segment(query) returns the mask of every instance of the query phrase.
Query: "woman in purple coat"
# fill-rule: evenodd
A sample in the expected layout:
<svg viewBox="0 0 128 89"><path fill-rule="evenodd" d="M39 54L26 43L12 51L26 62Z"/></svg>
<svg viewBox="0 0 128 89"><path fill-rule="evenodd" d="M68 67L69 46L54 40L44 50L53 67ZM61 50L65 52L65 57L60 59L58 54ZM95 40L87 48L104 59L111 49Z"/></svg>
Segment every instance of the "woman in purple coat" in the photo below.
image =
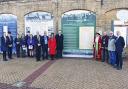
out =
<svg viewBox="0 0 128 89"><path fill-rule="evenodd" d="M34 53L34 38L32 34L31 34L27 41L28 48L30 57L33 57Z"/></svg>

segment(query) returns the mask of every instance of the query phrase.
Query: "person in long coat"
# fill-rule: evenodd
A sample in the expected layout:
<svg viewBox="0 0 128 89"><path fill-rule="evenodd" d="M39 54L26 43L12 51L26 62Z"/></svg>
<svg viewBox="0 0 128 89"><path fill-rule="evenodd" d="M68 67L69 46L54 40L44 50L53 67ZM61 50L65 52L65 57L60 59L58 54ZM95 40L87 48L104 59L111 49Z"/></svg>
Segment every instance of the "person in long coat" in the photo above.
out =
<svg viewBox="0 0 128 89"><path fill-rule="evenodd" d="M117 70L118 70L122 69L123 63L122 55L123 49L125 45L125 42L123 37L122 37L120 32L118 30L116 34L117 34L116 44L115 42L116 50L116 56Z"/></svg>
<svg viewBox="0 0 128 89"><path fill-rule="evenodd" d="M49 54L51 58L51 60L55 60L54 59L56 52L56 40L54 34L55 33L51 33L51 36L48 42L49 52Z"/></svg>
<svg viewBox="0 0 128 89"><path fill-rule="evenodd" d="M5 32L4 32L2 37L1 38L1 50L3 53L3 61L7 61L6 55L7 49L7 37Z"/></svg>
<svg viewBox="0 0 128 89"><path fill-rule="evenodd" d="M29 47L27 43L27 42L30 37L30 31L27 31L25 38L27 49L27 56L29 57L30 56L29 53Z"/></svg>
<svg viewBox="0 0 128 89"><path fill-rule="evenodd" d="M63 48L63 41L64 37L62 33L61 32L60 30L56 36L57 49L56 47L57 51L57 56L56 54L57 58L62 58Z"/></svg>
<svg viewBox="0 0 128 89"><path fill-rule="evenodd" d="M44 31L44 36L43 34L41 44L42 46L42 50L43 54L42 55L44 61L45 58L48 59L48 39L49 39L47 35L47 33L48 32Z"/></svg>
<svg viewBox="0 0 128 89"><path fill-rule="evenodd" d="M18 33L17 36L14 41L15 44L17 57L20 57L20 53L21 45L21 39Z"/></svg>
<svg viewBox="0 0 128 89"><path fill-rule="evenodd" d="M36 52L35 50L36 54L36 61L40 61L41 55L41 35L40 37L39 33L38 31L34 37L35 43L35 48Z"/></svg>
<svg viewBox="0 0 128 89"><path fill-rule="evenodd" d="M26 57L27 50L27 46L25 34L22 33L21 40L21 53L22 57Z"/></svg>
<svg viewBox="0 0 128 89"><path fill-rule="evenodd" d="M8 32L7 40L8 52L8 58L11 59L12 59L12 54L13 42L13 37L11 36L11 32Z"/></svg>
<svg viewBox="0 0 128 89"><path fill-rule="evenodd" d="M108 41L109 37L105 31L104 34L102 37L102 62L106 62L104 61L108 62Z"/></svg>
<svg viewBox="0 0 128 89"><path fill-rule="evenodd" d="M34 38L32 34L31 34L27 41L28 50L29 52L29 56L32 57L34 56Z"/></svg>
<svg viewBox="0 0 128 89"><path fill-rule="evenodd" d="M94 42L94 56L96 60L101 61L101 57L102 47L101 46L102 42L101 35L98 33L96 33L96 36Z"/></svg>

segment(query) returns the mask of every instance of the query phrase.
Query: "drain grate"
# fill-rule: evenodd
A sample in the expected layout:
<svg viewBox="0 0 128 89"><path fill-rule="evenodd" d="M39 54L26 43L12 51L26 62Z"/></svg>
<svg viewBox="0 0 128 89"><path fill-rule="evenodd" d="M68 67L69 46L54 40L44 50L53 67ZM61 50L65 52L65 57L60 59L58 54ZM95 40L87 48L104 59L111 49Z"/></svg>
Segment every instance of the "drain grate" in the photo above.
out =
<svg viewBox="0 0 128 89"><path fill-rule="evenodd" d="M11 86L20 87L26 87L27 86L26 82L19 81L15 83Z"/></svg>

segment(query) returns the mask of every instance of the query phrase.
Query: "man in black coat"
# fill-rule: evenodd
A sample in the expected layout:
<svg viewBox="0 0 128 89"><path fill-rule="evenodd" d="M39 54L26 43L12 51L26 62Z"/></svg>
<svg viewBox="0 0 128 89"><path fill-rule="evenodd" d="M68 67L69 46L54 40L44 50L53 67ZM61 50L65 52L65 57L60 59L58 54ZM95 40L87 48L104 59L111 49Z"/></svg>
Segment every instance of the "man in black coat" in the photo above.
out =
<svg viewBox="0 0 128 89"><path fill-rule="evenodd" d="M125 45L125 42L123 37L121 36L119 31L116 32L117 36L116 43L115 42L116 50L116 56L117 70L118 70L122 69L123 63L122 55L123 49Z"/></svg>
<svg viewBox="0 0 128 89"><path fill-rule="evenodd" d="M14 41L15 44L17 57L20 57L20 53L21 43L21 37L20 39L19 34L17 34L17 36Z"/></svg>
<svg viewBox="0 0 128 89"><path fill-rule="evenodd" d="M42 37L42 41L41 42L42 46L42 50L43 54L42 55L44 61L45 58L48 59L48 39L49 39L47 35L47 33L48 32L44 31L44 35Z"/></svg>
<svg viewBox="0 0 128 89"><path fill-rule="evenodd" d="M37 32L37 33L34 37L35 43L36 55L36 61L40 61L41 55L41 35L40 37L39 32Z"/></svg>
<svg viewBox="0 0 128 89"><path fill-rule="evenodd" d="M62 58L63 48L63 41L64 37L62 33L61 32L60 30L56 36L57 49L56 47L57 51L57 53L56 57L58 58Z"/></svg>
<svg viewBox="0 0 128 89"><path fill-rule="evenodd" d="M11 59L12 59L12 54L13 42L13 37L11 36L11 32L8 32L7 41L8 53L8 58Z"/></svg>
<svg viewBox="0 0 128 89"><path fill-rule="evenodd" d="M25 39L27 47L27 52L28 58L30 56L29 53L29 46L27 44L27 40L29 39L30 35L30 31L28 31L25 37Z"/></svg>
<svg viewBox="0 0 128 89"><path fill-rule="evenodd" d="M108 41L109 37L108 37L106 32L104 32L104 34L102 38L102 62L108 61Z"/></svg>
<svg viewBox="0 0 128 89"><path fill-rule="evenodd" d="M7 37L5 32L4 32L2 37L1 38L1 50L3 53L3 61L7 61L6 55L7 49Z"/></svg>

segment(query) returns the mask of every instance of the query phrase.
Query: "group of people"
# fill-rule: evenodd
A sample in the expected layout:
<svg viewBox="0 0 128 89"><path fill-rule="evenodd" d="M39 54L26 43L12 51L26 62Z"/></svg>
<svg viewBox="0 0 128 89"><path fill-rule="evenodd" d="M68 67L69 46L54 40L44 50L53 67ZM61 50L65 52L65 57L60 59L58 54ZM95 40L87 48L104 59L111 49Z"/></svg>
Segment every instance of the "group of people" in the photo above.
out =
<svg viewBox="0 0 128 89"><path fill-rule="evenodd" d="M44 59L48 59L49 54L51 58L51 60L54 60L55 55L57 59L58 58L62 58L63 46L63 35L60 30L55 36L54 33L51 33L51 34L48 38L46 30L45 32L44 30L44 34L45 35L41 36L38 31L34 37L29 31L28 34L25 36L23 33L20 38L19 33L13 42L13 38L11 35L11 31L10 33L9 31L7 37L5 32L1 38L1 51L3 51L3 59L4 61L8 61L7 56L6 58L6 53L8 53L8 58L11 59L12 59L12 55L13 43L14 42L15 44L17 57L24 57L27 55L30 57L36 57L36 61L40 61L42 57L43 61ZM115 37L114 34L111 30L109 36L105 31L103 36L100 35L100 33L96 33L95 39L94 42L94 55L95 59L103 62L107 61L110 64L115 68L119 69L118 70L122 69L123 62L122 55L122 54L125 44L124 38L121 35L119 31L118 30Z"/></svg>
<svg viewBox="0 0 128 89"><path fill-rule="evenodd" d="M50 33L52 34L49 36L47 36L47 32L45 31L44 30L44 34L45 35L41 36L38 31L34 37L29 31L25 37L25 34L22 34L21 37L18 33L17 36L14 40L11 34L11 32L8 32L7 36L6 33L3 33L3 36L1 38L1 50L3 53L3 61L8 61L8 60L13 58L12 57L13 44L16 48L16 53L17 57L27 57L25 56L33 57L35 56L36 57L36 61L41 61L41 59L42 57L42 60L47 59L48 59L49 54L51 58L51 60L54 60L54 57L58 58L62 58L63 44L63 35L60 30L58 33L59 34L54 35L54 33ZM7 52L8 54L8 58L7 60L6 54Z"/></svg>
<svg viewBox="0 0 128 89"><path fill-rule="evenodd" d="M116 36L114 36L114 34L111 30L108 36L106 32L105 31L102 37L100 34L101 33L96 33L96 35L94 43L94 49L95 59L99 61L105 62L105 61L107 62L115 68L117 68L117 70L121 70L123 65L123 61L122 54L125 44L124 38L122 37L120 32L118 31L116 32Z"/></svg>

